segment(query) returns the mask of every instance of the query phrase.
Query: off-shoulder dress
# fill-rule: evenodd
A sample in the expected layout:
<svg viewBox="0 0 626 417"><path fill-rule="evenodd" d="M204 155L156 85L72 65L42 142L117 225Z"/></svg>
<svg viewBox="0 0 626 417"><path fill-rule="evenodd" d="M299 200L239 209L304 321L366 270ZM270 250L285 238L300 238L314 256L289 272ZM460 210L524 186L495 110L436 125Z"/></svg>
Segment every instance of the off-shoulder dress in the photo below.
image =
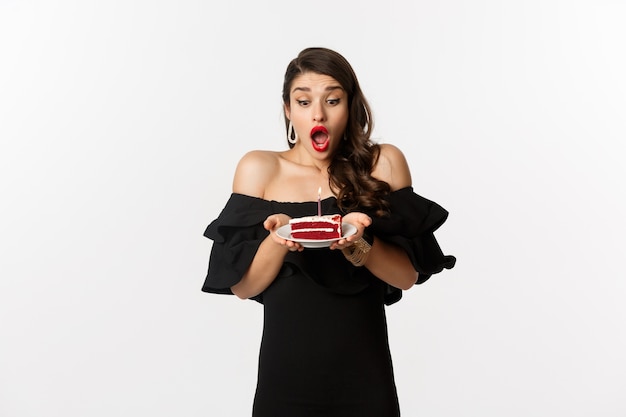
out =
<svg viewBox="0 0 626 417"><path fill-rule="evenodd" d="M282 268L273 282L267 289L253 299L264 305L264 324L259 357L257 386L253 408L253 417L347 417L395 417L400 415L388 341L385 306L396 302L402 297L402 292L378 279L363 267L353 267L338 250L308 248L301 252L291 252L286 255ZM240 280L250 264L260 244L269 233L261 226L268 215L284 213L292 217L308 216L317 213L317 202L276 202L234 193L218 217L206 229L205 236L213 240L208 272L202 290L209 293L232 294L230 288ZM410 186L390 193L391 215L384 218L375 218L367 233L405 249L419 275L418 284L427 280L431 275L454 266L455 257L443 254L433 234L447 218L448 212L437 204L414 193ZM323 214L340 213L335 197L322 200Z"/></svg>

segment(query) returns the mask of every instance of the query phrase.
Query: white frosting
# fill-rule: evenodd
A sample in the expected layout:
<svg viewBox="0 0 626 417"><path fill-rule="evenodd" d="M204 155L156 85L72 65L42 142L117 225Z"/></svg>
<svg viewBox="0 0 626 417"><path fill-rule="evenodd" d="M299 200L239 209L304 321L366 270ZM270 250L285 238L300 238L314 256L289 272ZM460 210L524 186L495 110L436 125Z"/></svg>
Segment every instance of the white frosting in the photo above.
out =
<svg viewBox="0 0 626 417"><path fill-rule="evenodd" d="M333 219L336 215L330 215L326 216L314 216L304 217L292 219L288 222L291 224L295 223L310 222L321 222L335 224L340 224L340 222ZM315 230L319 230L321 229L317 229Z"/></svg>
<svg viewBox="0 0 626 417"><path fill-rule="evenodd" d="M331 233L335 231L337 229L333 228L303 228L301 229L293 230L292 233L297 233L316 232L326 232Z"/></svg>

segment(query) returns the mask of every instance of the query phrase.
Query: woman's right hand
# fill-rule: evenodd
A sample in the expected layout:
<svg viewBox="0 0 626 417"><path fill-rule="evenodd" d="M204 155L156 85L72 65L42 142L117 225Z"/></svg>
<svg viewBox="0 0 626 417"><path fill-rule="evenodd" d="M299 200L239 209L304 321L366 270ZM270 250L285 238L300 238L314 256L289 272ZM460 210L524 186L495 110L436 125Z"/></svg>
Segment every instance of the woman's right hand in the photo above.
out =
<svg viewBox="0 0 626 417"><path fill-rule="evenodd" d="M293 241L284 239L277 235L276 231L281 227L289 223L290 217L284 214L274 214L267 217L263 224L264 228L269 231L271 237L274 242L284 247L293 252L298 251L304 250L304 247L298 243Z"/></svg>

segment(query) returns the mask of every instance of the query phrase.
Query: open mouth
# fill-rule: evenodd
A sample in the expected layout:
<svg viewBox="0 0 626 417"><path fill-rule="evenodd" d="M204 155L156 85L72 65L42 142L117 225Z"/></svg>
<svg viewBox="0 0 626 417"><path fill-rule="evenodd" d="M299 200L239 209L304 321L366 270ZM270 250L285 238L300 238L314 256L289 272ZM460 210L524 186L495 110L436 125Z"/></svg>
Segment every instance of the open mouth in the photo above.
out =
<svg viewBox="0 0 626 417"><path fill-rule="evenodd" d="M323 126L315 126L311 131L310 135L314 149L320 152L324 151L328 148L329 144L329 135L327 129Z"/></svg>

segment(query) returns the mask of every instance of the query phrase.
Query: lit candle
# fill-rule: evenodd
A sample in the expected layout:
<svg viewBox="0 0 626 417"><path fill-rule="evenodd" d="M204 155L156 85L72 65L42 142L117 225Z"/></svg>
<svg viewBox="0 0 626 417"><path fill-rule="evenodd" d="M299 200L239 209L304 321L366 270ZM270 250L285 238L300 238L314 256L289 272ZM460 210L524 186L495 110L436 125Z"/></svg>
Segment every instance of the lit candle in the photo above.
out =
<svg viewBox="0 0 626 417"><path fill-rule="evenodd" d="M321 208L321 187L319 187L318 192L318 216L320 216L322 215Z"/></svg>

